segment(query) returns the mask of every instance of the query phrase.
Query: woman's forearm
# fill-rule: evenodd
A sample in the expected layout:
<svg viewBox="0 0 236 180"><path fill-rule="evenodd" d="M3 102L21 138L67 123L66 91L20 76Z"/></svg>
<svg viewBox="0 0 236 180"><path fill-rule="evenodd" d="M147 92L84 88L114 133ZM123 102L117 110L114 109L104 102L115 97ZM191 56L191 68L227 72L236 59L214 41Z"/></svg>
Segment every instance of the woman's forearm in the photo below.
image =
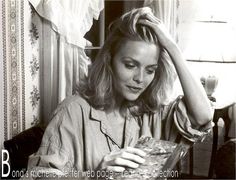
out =
<svg viewBox="0 0 236 180"><path fill-rule="evenodd" d="M172 44L171 47L170 47L166 49L168 52L176 69L184 94L187 107L188 110L190 114L196 122L192 122L194 125L199 126L203 125L211 120L213 116L213 112L211 106L204 89L200 82L200 79L199 81L194 78L190 72L180 50L176 44Z"/></svg>
<svg viewBox="0 0 236 180"><path fill-rule="evenodd" d="M156 33L158 37L158 39L163 48L165 48L168 52L174 64L182 86L186 101L186 106L187 104L188 111L193 118L189 118L191 119L195 119L196 122L192 122L195 126L200 126L206 123L212 119L212 111L210 103L204 90L201 84L200 85L200 80L198 81L193 78L189 70L188 69L185 61L180 50L173 39L168 32L164 25L151 13L147 13L146 16L146 20L140 20L139 23L152 27L153 29Z"/></svg>

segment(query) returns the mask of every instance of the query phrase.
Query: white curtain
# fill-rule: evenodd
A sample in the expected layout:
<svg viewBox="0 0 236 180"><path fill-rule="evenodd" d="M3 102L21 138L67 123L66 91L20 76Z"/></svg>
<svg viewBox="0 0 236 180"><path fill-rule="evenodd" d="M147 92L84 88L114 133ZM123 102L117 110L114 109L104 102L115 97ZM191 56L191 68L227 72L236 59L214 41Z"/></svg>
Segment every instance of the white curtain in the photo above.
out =
<svg viewBox="0 0 236 180"><path fill-rule="evenodd" d="M29 1L40 15L44 18L50 21L52 24L53 29L57 32L62 36L64 36L68 43L73 44L79 47L84 48L86 44L86 39L84 39L84 35L91 27L93 22L93 18L98 19L100 12L104 7L104 3L103 0L88 0L84 1L78 0L29 0Z"/></svg>
<svg viewBox="0 0 236 180"><path fill-rule="evenodd" d="M98 19L100 13L104 6L104 0L88 0L84 1L72 0L28 0L43 19L43 35L42 44L43 54L41 66L42 66L42 74L41 78L42 82L41 90L42 104L42 116L43 122L48 123L50 119L50 114L63 99L73 93L78 82L81 76L85 75L87 72L87 66L90 62L89 58L85 55L84 50L85 46L91 44L83 37L91 27L94 19Z"/></svg>
<svg viewBox="0 0 236 180"><path fill-rule="evenodd" d="M165 25L174 39L177 41L178 41L177 33L177 27L179 20L178 21L177 11L179 4L179 0L145 0L144 2L144 6L148 6L152 9L154 13L158 18L162 20L162 21Z"/></svg>

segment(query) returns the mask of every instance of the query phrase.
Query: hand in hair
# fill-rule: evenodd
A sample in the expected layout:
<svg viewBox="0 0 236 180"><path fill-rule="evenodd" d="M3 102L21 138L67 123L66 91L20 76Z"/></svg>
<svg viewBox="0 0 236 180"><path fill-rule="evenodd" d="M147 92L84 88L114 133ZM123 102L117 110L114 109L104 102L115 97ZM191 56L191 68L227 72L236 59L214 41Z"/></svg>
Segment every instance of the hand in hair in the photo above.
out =
<svg viewBox="0 0 236 180"><path fill-rule="evenodd" d="M174 40L171 36L170 34L164 25L158 18L154 16L152 12L145 11L145 14L143 14L143 17L139 19L138 23L149 27L154 30L154 31L157 35L159 41L162 46L163 47L168 51L172 48L177 46Z"/></svg>
<svg viewBox="0 0 236 180"><path fill-rule="evenodd" d="M147 154L140 149L129 147L116 151L114 151L104 156L101 163L100 164L99 169L102 169L110 171L119 172L123 172L125 169L125 167L131 168L135 168L139 167L139 164L143 164L145 160L144 159L143 157Z"/></svg>
<svg viewBox="0 0 236 180"><path fill-rule="evenodd" d="M169 33L160 20L155 17L152 12L146 11L138 18L138 23L144 26L150 27L156 34L161 46L167 51L174 65L180 81L184 93L186 105L188 108L188 112L191 122L195 128L199 127L211 121L213 117L212 108L204 90L202 86L199 81L194 78L189 70L185 60L180 49L175 42ZM140 13L144 12L142 10Z"/></svg>

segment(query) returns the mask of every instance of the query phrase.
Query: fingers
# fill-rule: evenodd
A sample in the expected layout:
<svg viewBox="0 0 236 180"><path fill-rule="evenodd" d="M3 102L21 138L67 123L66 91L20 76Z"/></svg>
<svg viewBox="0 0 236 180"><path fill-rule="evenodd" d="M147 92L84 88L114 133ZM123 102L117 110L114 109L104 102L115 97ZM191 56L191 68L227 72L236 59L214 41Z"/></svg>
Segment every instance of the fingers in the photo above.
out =
<svg viewBox="0 0 236 180"><path fill-rule="evenodd" d="M124 167L118 166L108 166L107 169L109 171L120 172L122 172L126 169Z"/></svg>
<svg viewBox="0 0 236 180"><path fill-rule="evenodd" d="M150 7L141 7L143 8L138 8L135 10L135 14L138 14L140 16L147 14L152 14L152 11Z"/></svg>
<svg viewBox="0 0 236 180"><path fill-rule="evenodd" d="M141 16L153 15L153 13L151 9L152 8L146 7L142 8L141 9L140 7L139 12L138 14Z"/></svg>
<svg viewBox="0 0 236 180"><path fill-rule="evenodd" d="M147 16L143 19L139 19L137 23L140 24L141 24L153 27L153 28L158 26L162 26L163 24L160 20L156 18L157 19L153 19L153 17Z"/></svg>
<svg viewBox="0 0 236 180"><path fill-rule="evenodd" d="M155 23L160 24L163 22L154 15L155 14L149 13L147 14L145 14L144 18L151 22Z"/></svg>
<svg viewBox="0 0 236 180"><path fill-rule="evenodd" d="M154 25L152 22L146 19L141 19L136 23L145 25L149 25L153 24Z"/></svg>
<svg viewBox="0 0 236 180"><path fill-rule="evenodd" d="M150 22L160 24L161 22L161 20L156 17L153 13L151 8L149 7L144 7L142 8L138 8L131 11L131 17L129 17L129 21L133 26L134 28L135 26L135 25L139 20L144 19L150 21Z"/></svg>
<svg viewBox="0 0 236 180"><path fill-rule="evenodd" d="M132 168L136 168L140 165L138 164L142 164L146 161L145 160L143 157L147 154L145 152L139 149L130 147L126 147L128 148L124 149L117 154L116 154L111 163L115 166L115 165L124 166Z"/></svg>
<svg viewBox="0 0 236 180"><path fill-rule="evenodd" d="M120 157L118 157L114 159L111 164L113 166L119 166L132 168L136 169L134 168L138 168L139 164L130 160L124 159Z"/></svg>
<svg viewBox="0 0 236 180"><path fill-rule="evenodd" d="M162 41L163 38L167 40L171 40L172 38L169 33L165 26L161 23L158 23L158 24L154 22L150 21L146 19L141 19L137 22L140 24L148 26L154 30L157 35L158 35L159 39L160 42L164 43L165 41L163 40L163 42Z"/></svg>
<svg viewBox="0 0 236 180"><path fill-rule="evenodd" d="M145 159L143 158L146 154L145 152L139 149L130 147L127 147L127 148L120 151L114 152L110 154L111 155L105 157L105 161L107 161L108 163L108 161L112 162L112 165L115 165L117 163L116 160L118 158L119 158L135 162L136 163L140 164L144 163ZM118 161L119 163L119 160Z"/></svg>
<svg viewBox="0 0 236 180"><path fill-rule="evenodd" d="M128 160L135 162L139 164L141 164L145 162L145 159L141 157L138 155L133 154L128 152L122 152L120 158Z"/></svg>
<svg viewBox="0 0 236 180"><path fill-rule="evenodd" d="M131 147L127 147L119 151L117 151L111 152L110 158L113 158L123 154L123 156L126 152L127 153L140 156L141 157L145 157L146 155L147 154L143 151L139 149Z"/></svg>
<svg viewBox="0 0 236 180"><path fill-rule="evenodd" d="M159 24L155 23L154 23L146 19L140 19L138 22L138 24L145 25L145 26L149 26L151 28L158 34L158 30L157 32L158 29L158 26L157 25Z"/></svg>
<svg viewBox="0 0 236 180"><path fill-rule="evenodd" d="M159 24L162 23L161 20L156 17L153 13L151 9L152 8L146 7L138 9L137 10L137 14L139 17L139 19L146 19L150 21L151 22Z"/></svg>
<svg viewBox="0 0 236 180"><path fill-rule="evenodd" d="M102 169L106 169L110 171L121 172L125 171L125 167L132 168L138 168L141 163L142 165L145 161L144 156L146 156L146 153L143 151L139 149L131 147L128 147L124 149L119 150L121 151L112 152L104 157L102 163L101 162L101 167Z"/></svg>
<svg viewBox="0 0 236 180"><path fill-rule="evenodd" d="M130 153L132 153L138 155L142 157L145 157L146 155L147 154L143 151L139 149L131 147L127 147L125 150Z"/></svg>

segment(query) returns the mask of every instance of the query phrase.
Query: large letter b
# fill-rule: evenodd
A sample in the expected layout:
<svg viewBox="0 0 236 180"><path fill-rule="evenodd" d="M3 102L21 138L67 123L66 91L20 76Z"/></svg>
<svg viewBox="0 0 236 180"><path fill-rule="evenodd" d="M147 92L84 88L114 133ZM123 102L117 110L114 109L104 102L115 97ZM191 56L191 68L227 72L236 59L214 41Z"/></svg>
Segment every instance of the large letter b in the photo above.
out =
<svg viewBox="0 0 236 180"><path fill-rule="evenodd" d="M2 150L2 177L8 177L8 176L10 173L10 166L8 162L9 158L9 154L7 150ZM8 169L7 173L4 173L4 165L6 165ZM4 160L3 156L4 158L4 154L6 154L6 160Z"/></svg>

